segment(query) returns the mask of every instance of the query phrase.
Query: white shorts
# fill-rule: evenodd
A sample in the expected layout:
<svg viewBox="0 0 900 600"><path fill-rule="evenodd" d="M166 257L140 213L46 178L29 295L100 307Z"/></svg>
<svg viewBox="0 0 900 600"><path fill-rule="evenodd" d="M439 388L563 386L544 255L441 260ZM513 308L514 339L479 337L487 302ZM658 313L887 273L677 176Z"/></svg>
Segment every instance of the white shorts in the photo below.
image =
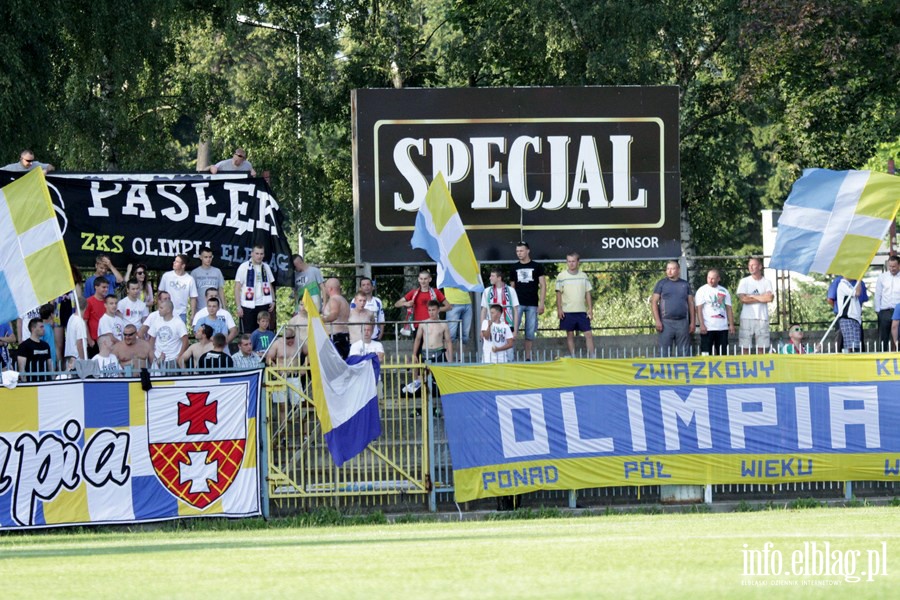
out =
<svg viewBox="0 0 900 600"><path fill-rule="evenodd" d="M273 404L285 404L289 399L292 406L299 406L301 398L299 394L294 389L287 387L282 391L276 391L271 394ZM299 377L287 377L286 382L301 390L301 382Z"/></svg>
<svg viewBox="0 0 900 600"><path fill-rule="evenodd" d="M739 339L739 343L742 348L751 348L755 346L752 342L754 336L756 341L755 347L767 349L770 347L769 320L757 319L741 318L740 322Z"/></svg>

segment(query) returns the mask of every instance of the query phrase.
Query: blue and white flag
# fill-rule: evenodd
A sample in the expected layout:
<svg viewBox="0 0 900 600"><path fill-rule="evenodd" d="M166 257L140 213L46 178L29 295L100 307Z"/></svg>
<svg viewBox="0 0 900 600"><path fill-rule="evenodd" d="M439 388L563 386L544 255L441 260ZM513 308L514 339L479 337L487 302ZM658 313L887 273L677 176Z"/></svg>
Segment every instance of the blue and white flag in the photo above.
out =
<svg viewBox="0 0 900 600"><path fill-rule="evenodd" d="M36 168L0 190L0 322L8 322L47 302L67 293L75 287L67 254L42 169Z"/></svg>
<svg viewBox="0 0 900 600"><path fill-rule="evenodd" d="M867 171L833 171L825 169L807 169L794 184L779 221L775 247L769 267L807 274L811 272L841 275L854 279L860 277L871 263L896 215L900 201L900 177Z"/></svg>
<svg viewBox="0 0 900 600"><path fill-rule="evenodd" d="M414 232L411 242L412 247L425 250L437 264L437 287L452 287L472 292L481 292L484 288L479 267L467 235L442 174L438 173L429 188L424 201L418 211Z"/></svg>
<svg viewBox="0 0 900 600"><path fill-rule="evenodd" d="M381 428L374 363L378 363L376 358L362 361L352 365L344 362L329 338L318 310L308 291L304 292L303 303L308 313L308 347L311 369L313 392L312 397L328 448L336 465L340 466L363 451L369 443L381 436Z"/></svg>

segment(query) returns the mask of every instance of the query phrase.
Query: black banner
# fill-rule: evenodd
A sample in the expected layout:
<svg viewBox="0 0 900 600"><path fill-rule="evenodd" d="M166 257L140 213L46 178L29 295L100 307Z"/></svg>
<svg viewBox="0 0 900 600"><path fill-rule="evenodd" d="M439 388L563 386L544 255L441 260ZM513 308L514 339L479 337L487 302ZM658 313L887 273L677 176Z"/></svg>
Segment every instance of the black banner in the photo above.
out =
<svg viewBox="0 0 900 600"><path fill-rule="evenodd" d="M122 175L83 175L48 176L47 181L71 263L83 267L92 268L97 254L106 252L114 265L123 272L128 263L144 263L152 270L169 271L175 254L186 254L190 259L189 270L199 265L199 249L208 245L215 254L213 264L222 270L226 277L232 277L240 263L249 260L253 245L260 244L266 248L266 259L279 281L287 282L291 267L291 251L284 233L283 217L278 202L262 178L162 175ZM14 179L17 175L4 173L4 180Z"/></svg>
<svg viewBox="0 0 900 600"><path fill-rule="evenodd" d="M564 261L567 251L577 250L585 260L666 259L680 255L680 197L678 135L678 88L670 87L626 87L355 90L352 97L354 122L354 181L357 261L377 263L414 263L423 259L423 253L409 248L416 215L432 177L442 171L479 261L515 261L515 242L528 240L534 258Z"/></svg>

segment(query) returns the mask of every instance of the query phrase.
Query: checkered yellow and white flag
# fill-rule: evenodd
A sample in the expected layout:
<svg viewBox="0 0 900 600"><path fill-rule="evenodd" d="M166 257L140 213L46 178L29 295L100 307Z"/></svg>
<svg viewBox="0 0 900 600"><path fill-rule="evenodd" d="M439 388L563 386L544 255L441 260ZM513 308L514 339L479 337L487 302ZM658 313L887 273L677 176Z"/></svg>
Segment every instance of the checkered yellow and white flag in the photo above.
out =
<svg viewBox="0 0 900 600"><path fill-rule="evenodd" d="M24 176L0 189L0 322L10 321L34 308L70 291L75 287L67 254L42 169L36 168Z"/></svg>

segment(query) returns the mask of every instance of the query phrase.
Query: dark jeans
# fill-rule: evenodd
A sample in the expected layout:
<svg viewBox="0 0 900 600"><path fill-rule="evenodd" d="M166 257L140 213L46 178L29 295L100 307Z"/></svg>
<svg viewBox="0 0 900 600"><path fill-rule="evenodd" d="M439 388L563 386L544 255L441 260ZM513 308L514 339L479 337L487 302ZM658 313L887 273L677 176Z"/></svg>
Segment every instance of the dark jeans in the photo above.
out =
<svg viewBox="0 0 900 600"><path fill-rule="evenodd" d="M718 331L709 331L705 334L700 334L700 351L715 355L721 355L726 354L728 342L728 330L720 330Z"/></svg>
<svg viewBox="0 0 900 600"><path fill-rule="evenodd" d="M270 305L261 305L250 309L243 306L243 315L240 320L241 324L242 333L250 334L258 328L257 318L259 313L263 312L267 312ZM270 319L269 330L276 331L275 311L274 310L270 313Z"/></svg>
<svg viewBox="0 0 900 600"><path fill-rule="evenodd" d="M878 312L878 337L880 344L878 351L891 351L891 334L893 309L883 309Z"/></svg>

